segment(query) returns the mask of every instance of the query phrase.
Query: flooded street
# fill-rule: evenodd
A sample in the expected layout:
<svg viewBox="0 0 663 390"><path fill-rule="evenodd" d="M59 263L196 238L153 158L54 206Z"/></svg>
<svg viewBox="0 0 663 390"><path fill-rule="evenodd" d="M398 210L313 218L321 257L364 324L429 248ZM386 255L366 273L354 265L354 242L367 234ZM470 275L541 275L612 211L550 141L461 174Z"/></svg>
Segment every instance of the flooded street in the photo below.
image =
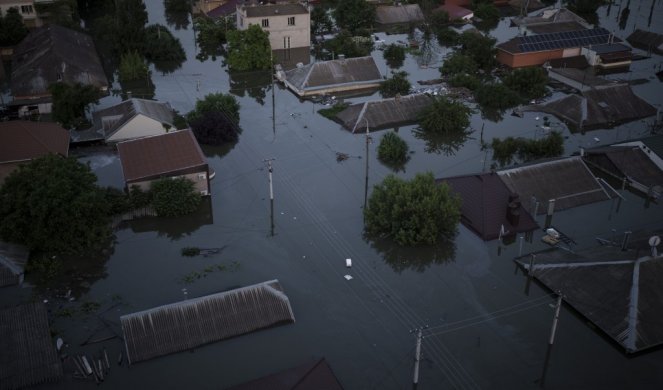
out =
<svg viewBox="0 0 663 390"><path fill-rule="evenodd" d="M454 241L431 248L401 248L363 236L363 214L366 186L366 160L368 156L368 191L393 171L376 159L377 144L387 130L372 133L367 157L365 134L352 134L316 112L324 106L301 100L278 84L274 87L274 107L269 74L229 75L222 59L198 61L192 25L185 29L170 29L181 41L189 59L174 73L163 74L151 68L155 99L168 102L182 114L191 110L197 100L212 92L233 93L241 105L240 142L230 147L202 147L216 176L211 182L211 198L197 213L180 219L150 218L130 222L117 229L114 250L84 284L73 303L55 300L46 305L55 317L53 327L69 345L66 353L96 353L104 346L111 357L111 371L101 388L221 389L299 365L311 358L325 357L345 389L411 389L415 343L414 329L425 327L418 389L590 389L660 389L663 385L663 352L660 348L632 358L569 307L563 306L553 350L545 363L555 299L549 291L536 283L525 293L526 278L512 261L519 253L518 242L505 246L496 241L484 242L461 224ZM116 337L102 343L80 346L83 342L121 334L119 316L162 305L274 279L278 279L291 303L295 322L129 366L114 364L125 345ZM481 151L481 140L510 136L543 137L541 113L526 112L522 119L506 113L499 123L482 118L478 107L471 120L471 134L467 139L438 142L417 138L411 125L397 129L414 154L398 177L409 178L428 170L438 178L490 170L491 152ZM619 191L625 198L618 209L614 201L606 201L556 213L553 222L578 243L577 249L594 247L596 236L620 235L624 230L663 229L663 207L626 191ZM621 29L617 17L618 3L598 9L601 25L624 39L636 26L663 34L663 1L632 0L629 19ZM553 128L563 131L567 156L585 146L603 145L649 134L645 121L636 121L612 129L573 134L553 117ZM654 54L652 58L634 62L629 73L614 74L610 78L647 81L633 86L637 94L659 109L663 103L663 84L653 75L663 58ZM122 188L123 180L119 161L113 152L81 149L72 151L93 168L101 185ZM438 68L449 49L437 47L433 39L434 52L425 68L409 53L402 69L409 73L410 82L439 78ZM40 388L95 388L95 382L76 380L67 372L59 385L44 385ZM162 1L147 1L150 23L166 24ZM220 253L207 257L183 257L180 252L183 247L220 248ZM62 309L80 302L98 302L98 310L62 316ZM517 34L503 19L493 34L501 42ZM274 209L271 215L266 159L273 159ZM537 235L532 243L524 242L523 253L546 248ZM382 73L388 72L381 50L372 53ZM103 99L100 109L120 101L119 95ZM389 43L407 36L377 34ZM380 97L376 95L349 99L352 103ZM346 153L349 159L337 162L337 153ZM223 270L208 271L210 266L224 265ZM345 258L352 258L352 268L345 268ZM536 219L543 227L545 215Z"/></svg>

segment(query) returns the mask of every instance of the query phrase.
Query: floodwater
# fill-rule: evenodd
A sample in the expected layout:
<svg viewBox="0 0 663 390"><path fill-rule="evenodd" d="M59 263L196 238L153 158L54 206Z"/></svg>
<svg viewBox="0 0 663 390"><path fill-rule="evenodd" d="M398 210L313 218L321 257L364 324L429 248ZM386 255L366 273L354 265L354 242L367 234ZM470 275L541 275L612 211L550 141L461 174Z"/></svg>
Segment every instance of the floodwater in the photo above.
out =
<svg viewBox="0 0 663 390"><path fill-rule="evenodd" d="M278 278L292 304L296 322L133 365L113 366L102 386L110 388L223 388L302 364L310 358L325 357L345 389L400 389L411 388L415 345L414 329L429 326L424 332L419 389L625 389L659 389L663 384L663 351L658 350L630 358L577 314L563 306L554 346L544 365L555 299L535 283L525 295L525 278L511 260L520 252L517 244L485 243L461 225L453 242L430 248L401 248L365 237L362 230L367 156L369 188L392 172L375 158L377 144L384 131L372 133L368 157L365 134L351 134L315 112L323 106L301 101L279 85L273 90L262 74L229 75L221 60L197 61L194 34L190 26L172 30L185 46L189 60L171 74L152 73L153 95L183 113L192 109L196 100L211 92L235 93L241 105L241 135L238 144L223 148L203 148L217 176L213 179L211 200L196 214L182 219L144 219L126 225L117 231L114 249L100 266L104 269L72 283L74 303L50 296L48 306L55 319L53 327L69 345L65 352L96 354L105 346L113 363L124 346L118 338L81 347L83 342L120 334L119 317L123 314ZM541 114L526 113L524 119L506 115L499 123L482 118L478 111L472 116L470 136L450 147L413 136L414 125L397 129L414 153L399 177L407 178L428 170L438 177L480 172L490 168L490 154L480 150L480 139L509 136L541 137ZM663 212L661 204L645 205L643 198L620 190L625 199L617 210L612 201L554 214L553 223L578 242L578 248L592 247L596 236L620 235L623 230L661 229ZM583 147L644 136L648 130L643 120L612 129L573 134L552 119L567 138L567 155ZM648 82L634 86L635 92L659 108L663 101L661 83L652 74L663 58L655 57L634 63L629 73L610 76L631 79L645 78ZM600 22L624 39L636 25L647 27L650 1L632 0L625 29L619 29L615 17L617 4L599 9ZM75 150L99 176L100 184L122 187L122 176L117 158L109 151ZM436 78L445 49L436 48L425 59L408 56L403 67L412 81ZM66 380L49 388L93 388L95 383L72 378L72 367L66 366ZM191 246L223 249L212 257L181 257L180 249ZM97 311L66 316L63 309L84 301L101 304ZM266 159L274 159L274 208L272 225ZM149 1L150 23L167 23L161 2ZM516 33L503 20L493 34L503 41ZM233 271L203 272L209 265L239 263ZM536 236L533 243L524 243L523 253L544 248ZM654 20L663 19L663 6L659 0L653 8ZM388 70L379 51L373 54L384 73ZM102 107L120 101L119 95L102 100ZM389 42L406 38L379 34ZM336 152L351 156L337 163ZM353 268L345 268L345 258L352 258ZM663 26L654 22L651 29L660 31Z"/></svg>

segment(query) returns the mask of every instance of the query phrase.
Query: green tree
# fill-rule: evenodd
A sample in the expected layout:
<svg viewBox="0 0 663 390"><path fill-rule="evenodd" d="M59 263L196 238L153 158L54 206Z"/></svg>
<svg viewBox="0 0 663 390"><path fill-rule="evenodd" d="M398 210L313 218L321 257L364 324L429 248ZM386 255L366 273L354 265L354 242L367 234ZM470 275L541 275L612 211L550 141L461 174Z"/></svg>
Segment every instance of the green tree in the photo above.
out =
<svg viewBox="0 0 663 390"><path fill-rule="evenodd" d="M336 57L340 54L344 54L346 58L361 57L370 55L370 54L373 49L374 44L372 39L368 37L354 36L347 30L343 30L334 38L324 42L324 47Z"/></svg>
<svg viewBox="0 0 663 390"><path fill-rule="evenodd" d="M240 106L234 96L227 94L219 93L207 94L203 99L196 102L194 110L193 110L186 115L187 120L190 122L194 121L202 117L202 114L209 112L224 112L233 123L238 124L240 119L239 114Z"/></svg>
<svg viewBox="0 0 663 390"><path fill-rule="evenodd" d="M115 51L118 54L130 52L143 52L145 41L145 26L148 20L148 15L143 0L115 0L116 5L114 19L113 39Z"/></svg>
<svg viewBox="0 0 663 390"><path fill-rule="evenodd" d="M480 29L485 31L493 28L497 25L499 21L500 15L498 8L491 2L481 1L475 4L474 11L474 16L481 20L477 25Z"/></svg>
<svg viewBox="0 0 663 390"><path fill-rule="evenodd" d="M216 57L222 53L222 45L227 42L226 35L226 31L230 30L234 30L234 26L229 18L221 18L215 19L204 17L197 17L194 22L195 29L197 33L196 38L199 49L200 50L196 57L199 61L204 61L211 57L215 61Z"/></svg>
<svg viewBox="0 0 663 390"><path fill-rule="evenodd" d="M447 12L442 10L436 10L438 11L433 11L429 18L429 24L431 27L433 32L437 33L442 30L447 28L450 22L449 17Z"/></svg>
<svg viewBox="0 0 663 390"><path fill-rule="evenodd" d="M402 46L394 44L389 44L384 50L383 55L388 65L392 68L398 68L402 66L405 58L405 48Z"/></svg>
<svg viewBox="0 0 663 390"><path fill-rule="evenodd" d="M495 138L492 141L491 146L493 150L493 160L497 161L501 166L510 164L517 158L522 162L526 162L538 159L561 156L564 152L564 139L561 133L553 131L546 137L538 140L519 137L518 138L508 137L503 139Z"/></svg>
<svg viewBox="0 0 663 390"><path fill-rule="evenodd" d="M5 240L25 245L34 251L55 255L63 254L82 255L92 249L100 249L108 246L111 235L107 204L103 193L96 185L96 177L89 167L78 162L73 158L65 158L54 155L48 155L21 166L8 177L0 190L0 236Z"/></svg>
<svg viewBox="0 0 663 390"><path fill-rule="evenodd" d="M496 64L496 58L495 60L496 50L495 45L496 39L483 35L475 31L466 31L459 35L459 42L462 46L462 53L472 57L481 70L482 69L486 72L491 71Z"/></svg>
<svg viewBox="0 0 663 390"><path fill-rule="evenodd" d="M186 29L189 24L189 15L191 11L191 7L192 3L190 0L164 0L164 11L167 23L174 26L176 30L182 29Z"/></svg>
<svg viewBox="0 0 663 390"><path fill-rule="evenodd" d="M408 75L407 72L402 71L400 72L395 72L390 79L385 80L380 86L379 90L383 98L393 97L397 95L406 95L410 92L411 87L410 83L407 78Z"/></svg>
<svg viewBox="0 0 663 390"><path fill-rule="evenodd" d="M77 0L53 0L55 1L40 3L35 3L35 11L40 14L48 14L48 22L51 24L55 24L73 29L80 29L80 18L78 12L78 4Z"/></svg>
<svg viewBox="0 0 663 390"><path fill-rule="evenodd" d="M466 55L459 52L454 52L453 54L445 59L441 68L440 69L440 73L444 76L451 76L457 74L467 74L472 75L476 74L478 70L478 66L471 56Z"/></svg>
<svg viewBox="0 0 663 390"><path fill-rule="evenodd" d="M444 235L450 235L455 233L460 219L460 209L461 201L457 195L452 194L446 183L437 184L431 173L416 174L414 179L406 181L391 175L387 176L382 183L375 186L371 195L367 206L364 211L366 232L373 235L388 236L400 245L434 244Z"/></svg>
<svg viewBox="0 0 663 390"><path fill-rule="evenodd" d="M463 87L468 89L474 91L481 85L481 81L476 76L463 73L458 73L460 74L455 74L450 78L448 82L450 86L455 87Z"/></svg>
<svg viewBox="0 0 663 390"><path fill-rule="evenodd" d="M482 108L487 109L504 110L518 105L522 100L520 96L517 93L501 83L483 83L475 90L475 99L477 103L481 105Z"/></svg>
<svg viewBox="0 0 663 390"><path fill-rule="evenodd" d="M318 35L327 33L331 31L333 27L333 23L327 11L323 6L317 6L312 9L310 17L311 21L311 35L315 36Z"/></svg>
<svg viewBox="0 0 663 390"><path fill-rule="evenodd" d="M197 210L201 202L201 197L195 189L194 181L184 178L177 178L175 179L165 178L153 182L150 189L153 205L158 215L168 217L175 217L189 214Z"/></svg>
<svg viewBox="0 0 663 390"><path fill-rule="evenodd" d="M445 46L452 47L450 46L455 46L459 43L460 35L454 30L450 28L446 27L446 28L439 29L436 33L436 37L440 45Z"/></svg>
<svg viewBox="0 0 663 390"><path fill-rule="evenodd" d="M227 32L228 46L228 51L227 62L230 69L237 71L260 70L266 70L271 68L271 49L268 37L269 33L261 29L260 25L252 24L245 30L235 30Z"/></svg>
<svg viewBox="0 0 663 390"><path fill-rule="evenodd" d="M407 161L409 148L406 142L394 132L389 131L383 136L377 150L379 159L388 166L395 167L402 167Z"/></svg>
<svg viewBox="0 0 663 390"><path fill-rule="evenodd" d="M445 97L437 97L432 104L422 110L419 116L419 126L421 130L430 133L444 134L464 132L469 125L471 110L463 104L459 102L451 100Z"/></svg>
<svg viewBox="0 0 663 390"><path fill-rule="evenodd" d="M17 7L11 7L6 11L6 15L0 19L0 46L13 46L19 43L29 32L25 26L21 15L19 12Z"/></svg>
<svg viewBox="0 0 663 390"><path fill-rule="evenodd" d="M71 85L59 82L49 85L49 91L52 96L52 113L53 119L61 124L64 128L69 129L76 127L85 122L85 113L88 106L93 103L97 105L100 91L91 85L85 85L78 83Z"/></svg>
<svg viewBox="0 0 663 390"><path fill-rule="evenodd" d="M542 97L546 94L546 85L548 81L547 75L544 69L539 67L530 67L524 68L515 69L504 77L503 81L506 86L518 93L525 99L534 99Z"/></svg>
<svg viewBox="0 0 663 390"><path fill-rule="evenodd" d="M170 61L183 62L186 58L184 50L179 39L174 37L167 27L159 24L154 24L148 26L145 30L145 49L144 54L147 59L151 61Z"/></svg>
<svg viewBox="0 0 663 390"><path fill-rule="evenodd" d="M136 52L129 52L122 55L120 60L120 64L118 69L120 81L125 82L144 79L150 76L149 67L141 55Z"/></svg>
<svg viewBox="0 0 663 390"><path fill-rule="evenodd" d="M333 15L337 26L342 29L346 29L354 34L360 29L367 29L371 27L375 19L375 7L365 0L339 0L337 5L333 12Z"/></svg>

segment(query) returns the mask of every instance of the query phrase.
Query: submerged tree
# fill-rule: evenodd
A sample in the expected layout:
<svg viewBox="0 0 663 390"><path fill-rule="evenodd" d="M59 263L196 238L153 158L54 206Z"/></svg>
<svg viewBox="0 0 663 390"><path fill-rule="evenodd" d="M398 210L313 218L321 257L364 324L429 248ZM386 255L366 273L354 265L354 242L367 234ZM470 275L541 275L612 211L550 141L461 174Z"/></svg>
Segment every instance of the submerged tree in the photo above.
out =
<svg viewBox="0 0 663 390"><path fill-rule="evenodd" d="M445 97L437 97L434 101L419 114L419 123L420 129L426 132L440 134L459 133L464 132L470 123L469 118L471 110L463 104L449 99Z"/></svg>
<svg viewBox="0 0 663 390"><path fill-rule="evenodd" d="M537 67L529 67L527 68L523 68L515 69L503 78L504 85L516 92L526 99L534 99L542 97L546 94L546 86L548 79L546 72L543 68Z"/></svg>
<svg viewBox="0 0 663 390"><path fill-rule="evenodd" d="M351 33L355 33L360 29L366 29L371 27L375 19L375 6L369 3L365 0L339 0L336 7L333 12L334 18L338 27L349 30Z"/></svg>
<svg viewBox="0 0 663 390"><path fill-rule="evenodd" d="M486 83L480 85L475 92L475 98L478 104L480 104L483 109L491 109L501 111L518 105L522 99L516 92L501 83Z"/></svg>
<svg viewBox="0 0 663 390"><path fill-rule="evenodd" d="M227 62L230 69L238 71L259 70L266 70L272 68L271 49L267 31L262 30L260 26L254 24L245 30L235 30L229 31L227 35L228 43L228 51Z"/></svg>
<svg viewBox="0 0 663 390"><path fill-rule="evenodd" d="M159 24L154 24L148 26L145 30L145 49L144 54L147 59L153 62L158 61L170 61L183 62L186 58L184 50L179 39L173 36L171 32L166 27Z"/></svg>
<svg viewBox="0 0 663 390"><path fill-rule="evenodd" d="M393 168L401 168L407 161L409 148L406 142L394 132L389 131L383 136L377 149L378 155L378 159L387 165Z"/></svg>
<svg viewBox="0 0 663 390"><path fill-rule="evenodd" d="M24 23L23 18L19 12L17 7L12 7L7 10L5 15L0 17L0 46L13 46L19 43L29 32Z"/></svg>
<svg viewBox="0 0 663 390"><path fill-rule="evenodd" d="M197 210L201 202L201 196L195 189L194 181L184 178L175 178L177 179L163 178L152 183L150 191L152 194L152 201L158 216L175 217L189 214Z"/></svg>
<svg viewBox="0 0 663 390"><path fill-rule="evenodd" d="M145 79L149 77L150 73L149 68L143 57L137 52L129 52L121 56L119 68L118 67L119 77L121 82L126 82Z"/></svg>
<svg viewBox="0 0 663 390"><path fill-rule="evenodd" d="M215 58L222 53L222 45L227 42L227 31L235 29L229 18L222 18L214 19L203 17L197 17L194 21L195 29L197 32L196 38L197 44L200 50L196 57L199 61L204 61L211 57L213 61L217 59Z"/></svg>
<svg viewBox="0 0 663 390"><path fill-rule="evenodd" d="M314 36L327 33L331 31L333 27L333 23L327 11L323 6L317 6L312 9L310 17L311 21L311 35Z"/></svg>
<svg viewBox="0 0 663 390"><path fill-rule="evenodd" d="M192 4L190 0L164 0L164 10L167 24L174 26L176 30L183 29L187 29L189 22L189 15L191 11L191 4Z"/></svg>
<svg viewBox="0 0 663 390"><path fill-rule="evenodd" d="M564 139L561 133L553 131L547 137L540 139L528 139L520 137L517 138L509 137L503 139L495 138L492 140L493 158L502 166L512 163L516 157L522 162L526 162L538 159L559 156L564 153Z"/></svg>
<svg viewBox="0 0 663 390"><path fill-rule="evenodd" d="M375 186L369 200L367 207L364 211L366 232L372 235L387 236L400 245L435 244L444 235L450 235L455 233L460 217L460 198L451 192L446 184L437 184L431 173L416 175L414 179L406 181L391 175L387 176L382 183Z"/></svg>
<svg viewBox="0 0 663 390"><path fill-rule="evenodd" d="M237 142L241 129L233 123L225 112L219 111L210 111L203 113L194 120L190 122L190 126L198 142L202 144L213 145L218 145L230 142Z"/></svg>
<svg viewBox="0 0 663 390"><path fill-rule="evenodd" d="M407 95L411 88L411 86L407 78L408 75L407 72L402 71L400 72L395 72L390 79L385 80L380 86L379 90L383 98L388 98L393 97L397 95Z"/></svg>
<svg viewBox="0 0 663 390"><path fill-rule="evenodd" d="M405 58L405 48L402 46L394 44L390 44L384 49L383 56L387 63L391 68L398 68L402 66Z"/></svg>
<svg viewBox="0 0 663 390"><path fill-rule="evenodd" d="M240 105L234 97L230 95L221 93L213 93L207 95L201 100L197 101L194 109L186 115L188 121L191 122L201 117L204 113L211 112L224 112L233 123L238 124L240 119L239 112Z"/></svg>
<svg viewBox="0 0 663 390"><path fill-rule="evenodd" d="M72 85L60 82L49 85L49 91L52 96L53 105L52 110L53 119L61 124L64 128L69 129L77 127L85 122L85 112L88 106L93 103L98 103L99 95L99 90L95 87L91 85L85 85L78 83Z"/></svg>

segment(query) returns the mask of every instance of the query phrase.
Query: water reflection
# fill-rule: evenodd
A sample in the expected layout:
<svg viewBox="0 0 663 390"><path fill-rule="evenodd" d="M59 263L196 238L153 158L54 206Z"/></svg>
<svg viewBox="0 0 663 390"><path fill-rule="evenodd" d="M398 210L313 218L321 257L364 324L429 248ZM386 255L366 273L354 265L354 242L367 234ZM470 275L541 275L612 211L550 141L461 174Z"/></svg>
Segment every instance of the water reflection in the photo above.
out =
<svg viewBox="0 0 663 390"><path fill-rule="evenodd" d="M239 97L243 97L247 95L255 100L261 105L264 105L267 92L271 90L272 86L272 80L270 71L255 71L251 72L229 72L230 93Z"/></svg>
<svg viewBox="0 0 663 390"><path fill-rule="evenodd" d="M173 218L157 217L147 217L125 222L119 226L130 228L134 233L153 232L157 232L159 237L164 236L174 241L178 240L195 232L203 226L213 224L213 217L211 197L205 197L197 211L191 214L185 216Z"/></svg>
<svg viewBox="0 0 663 390"><path fill-rule="evenodd" d="M238 142L227 143L220 145L200 145L204 155L208 158L219 157L223 157L229 153L237 144L240 141L236 141Z"/></svg>
<svg viewBox="0 0 663 390"><path fill-rule="evenodd" d="M126 100L132 97L153 100L155 95L155 86L150 77L146 75L146 78L138 80L126 81L120 81L121 89L120 93L122 100Z"/></svg>
<svg viewBox="0 0 663 390"><path fill-rule="evenodd" d="M471 131L463 131L458 133L444 134L436 134L424 131L420 129L414 129L413 133L416 138L425 141L425 151L428 153L442 154L446 156L453 156L460 150L468 139L470 139Z"/></svg>
<svg viewBox="0 0 663 390"><path fill-rule="evenodd" d="M164 12L167 24L174 27L177 30L188 28L190 21L189 16L191 4L190 0L164 0Z"/></svg>
<svg viewBox="0 0 663 390"><path fill-rule="evenodd" d="M502 110L481 107L481 114L482 118L496 123L502 121L503 119L504 111Z"/></svg>
<svg viewBox="0 0 663 390"><path fill-rule="evenodd" d="M400 273L405 270L412 270L418 272L423 272L432 264L441 264L455 260L456 245L453 240L443 240L443 242L430 246L405 247L399 245L388 239L382 238L375 238L364 234L364 240L368 242L380 255L384 260L395 272Z"/></svg>
<svg viewBox="0 0 663 390"><path fill-rule="evenodd" d="M184 61L154 61L153 63L155 70L161 73L165 76L167 74L172 73L176 70L181 68Z"/></svg>

